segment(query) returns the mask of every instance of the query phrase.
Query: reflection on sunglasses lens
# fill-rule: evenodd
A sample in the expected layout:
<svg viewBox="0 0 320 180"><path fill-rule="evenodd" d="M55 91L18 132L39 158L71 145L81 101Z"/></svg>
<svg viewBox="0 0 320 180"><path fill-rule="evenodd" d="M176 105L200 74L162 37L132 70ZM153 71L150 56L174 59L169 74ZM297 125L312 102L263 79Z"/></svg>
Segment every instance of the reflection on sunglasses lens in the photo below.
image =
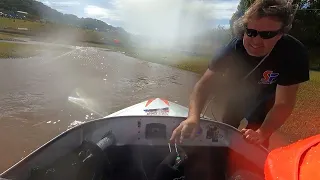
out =
<svg viewBox="0 0 320 180"><path fill-rule="evenodd" d="M259 34L262 39L269 39L275 37L278 33L279 32L273 31L263 31L259 32L256 30L252 29L248 29L247 28L246 33L249 37L255 37Z"/></svg>

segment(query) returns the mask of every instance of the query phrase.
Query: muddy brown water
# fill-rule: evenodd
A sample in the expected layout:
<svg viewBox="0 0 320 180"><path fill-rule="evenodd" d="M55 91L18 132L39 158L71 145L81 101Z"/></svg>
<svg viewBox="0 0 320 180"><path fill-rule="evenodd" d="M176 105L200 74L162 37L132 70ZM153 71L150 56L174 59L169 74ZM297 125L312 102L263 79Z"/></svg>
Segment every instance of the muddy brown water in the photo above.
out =
<svg viewBox="0 0 320 180"><path fill-rule="evenodd" d="M83 48L74 49L66 54L56 57L44 56L25 59L0 59L0 66L0 160L0 173L55 136L64 131L74 123L78 121L82 122L98 118L101 114L106 115L126 107L153 97L162 97L187 107L190 93L199 76L193 73L174 68L135 59L120 53L105 51L94 48ZM77 95L85 97L90 104L90 110L83 108L69 101L68 97L73 97Z"/></svg>

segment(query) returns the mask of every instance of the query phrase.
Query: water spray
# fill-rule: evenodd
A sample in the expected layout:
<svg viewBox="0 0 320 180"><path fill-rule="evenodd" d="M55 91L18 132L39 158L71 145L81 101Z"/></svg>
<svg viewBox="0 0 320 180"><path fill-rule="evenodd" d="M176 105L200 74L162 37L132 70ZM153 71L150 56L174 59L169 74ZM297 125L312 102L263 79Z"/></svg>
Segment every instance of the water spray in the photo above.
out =
<svg viewBox="0 0 320 180"><path fill-rule="evenodd" d="M105 117L104 113L103 113L96 111L93 105L94 103L90 99L85 97L84 94L85 93L79 93L82 92L78 89L77 88L73 94L75 94L75 96L70 96L68 97L68 101L81 107L91 112L97 114L100 118Z"/></svg>
<svg viewBox="0 0 320 180"><path fill-rule="evenodd" d="M69 96L68 98L68 102L69 101L83 108L88 110L89 111L94 113L100 116L100 117L104 117L104 115L103 114L96 111L89 107L88 104L85 99L81 98L78 98Z"/></svg>

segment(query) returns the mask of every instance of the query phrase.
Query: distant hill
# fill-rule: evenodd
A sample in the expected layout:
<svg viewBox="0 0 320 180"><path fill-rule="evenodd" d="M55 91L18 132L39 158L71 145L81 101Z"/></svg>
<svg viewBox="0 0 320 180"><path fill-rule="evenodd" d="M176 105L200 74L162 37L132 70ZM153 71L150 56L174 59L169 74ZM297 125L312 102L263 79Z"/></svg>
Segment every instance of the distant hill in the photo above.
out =
<svg viewBox="0 0 320 180"><path fill-rule="evenodd" d="M44 20L56 23L72 25L82 28L93 30L104 31L106 32L111 31L116 31L119 33L128 33L122 28L118 27L114 27L100 20L89 18L78 18L77 16L69 14L64 14L53 9L38 1L32 0L0 0L0 11L14 16L17 11L23 11L28 13L27 18L33 20Z"/></svg>

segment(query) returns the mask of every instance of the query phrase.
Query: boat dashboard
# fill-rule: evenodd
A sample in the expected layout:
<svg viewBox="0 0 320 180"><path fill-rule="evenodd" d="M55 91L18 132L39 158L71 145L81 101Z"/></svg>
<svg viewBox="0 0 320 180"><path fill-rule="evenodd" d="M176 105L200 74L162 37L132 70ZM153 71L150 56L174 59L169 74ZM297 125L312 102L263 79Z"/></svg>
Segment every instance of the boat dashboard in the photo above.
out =
<svg viewBox="0 0 320 180"><path fill-rule="evenodd" d="M101 122L96 122L95 130L88 134L85 138L89 138L95 142L99 141L107 133L111 133L115 136L117 146L124 145L164 145L168 143L174 129L184 120L183 118L161 117L119 117L110 119L107 123ZM202 120L195 137L193 140L186 139L183 143L184 146L229 146L229 137L227 129L222 127L225 125L223 124L212 121Z"/></svg>

